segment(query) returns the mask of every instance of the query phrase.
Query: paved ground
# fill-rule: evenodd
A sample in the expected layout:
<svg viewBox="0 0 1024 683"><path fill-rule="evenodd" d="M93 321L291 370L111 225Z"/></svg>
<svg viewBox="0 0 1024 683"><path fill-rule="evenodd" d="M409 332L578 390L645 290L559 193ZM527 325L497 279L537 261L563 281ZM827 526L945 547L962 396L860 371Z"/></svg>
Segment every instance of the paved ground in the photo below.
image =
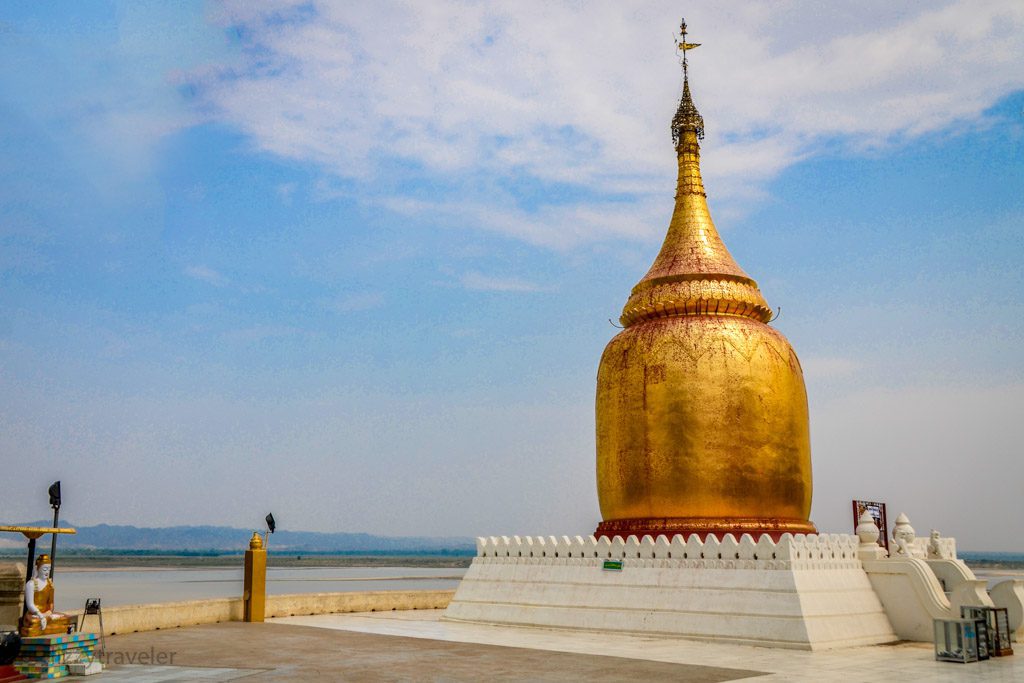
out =
<svg viewBox="0 0 1024 683"><path fill-rule="evenodd" d="M991 683L1024 683L1024 646L1013 656L968 664L935 662L932 645L920 643L906 643L890 646L863 647L815 652L775 649L623 634L599 634L574 631L491 626L440 621L441 610L341 614L277 619L276 624L304 625L441 641L501 645L555 652L623 657L636 661L707 665L736 670L757 670L767 674L753 679L759 683L876 683L880 681L897 681L901 683L956 683L975 681Z"/></svg>
<svg viewBox="0 0 1024 683"><path fill-rule="evenodd" d="M568 653L533 649L395 636L281 623L249 624L235 622L115 636L108 638L108 662L114 663L106 673L90 680L102 683L124 680L145 683L195 680L294 681L317 680L352 681L472 681L495 680L538 681L671 681L705 683L736 680L760 674L756 671L691 664L656 662L621 657ZM145 654L150 661L165 661L175 666L125 666L123 662L136 661Z"/></svg>
<svg viewBox="0 0 1024 683"><path fill-rule="evenodd" d="M535 681L727 681L747 678L761 682L848 683L891 681L902 683L959 683L963 681L1024 682L1024 644L1016 655L967 665L936 662L930 645L912 643L817 652L794 651L640 636L477 625L440 621L442 610L421 610L280 618L264 624L227 623L117 636L108 638L109 662L122 662L91 681L102 682L166 683L170 681L298 681L321 680L354 681L465 681L498 680ZM136 656L133 666L124 666L130 656ZM175 666L150 666L161 661Z"/></svg>
<svg viewBox="0 0 1024 683"><path fill-rule="evenodd" d="M255 672L250 669L238 669L219 667L186 667L166 665L116 665L100 674L91 676L88 680L103 683L184 683L199 681L213 683L236 680L253 676ZM73 681L77 678L67 679Z"/></svg>

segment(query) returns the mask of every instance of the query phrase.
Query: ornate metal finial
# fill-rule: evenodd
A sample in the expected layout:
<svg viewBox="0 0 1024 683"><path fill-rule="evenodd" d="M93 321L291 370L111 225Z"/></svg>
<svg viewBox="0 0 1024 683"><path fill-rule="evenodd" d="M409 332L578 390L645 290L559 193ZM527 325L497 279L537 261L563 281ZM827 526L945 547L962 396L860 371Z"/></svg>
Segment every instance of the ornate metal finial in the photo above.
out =
<svg viewBox="0 0 1024 683"><path fill-rule="evenodd" d="M677 46L683 55L682 62L684 74L683 91L679 107L672 121L671 129L674 144L678 147L684 130L689 129L695 131L698 139L704 139L704 125L703 120L691 98L688 82L688 67L687 52L700 46L700 43L690 43L686 41L687 27L684 18L680 26L681 40L676 41Z"/></svg>

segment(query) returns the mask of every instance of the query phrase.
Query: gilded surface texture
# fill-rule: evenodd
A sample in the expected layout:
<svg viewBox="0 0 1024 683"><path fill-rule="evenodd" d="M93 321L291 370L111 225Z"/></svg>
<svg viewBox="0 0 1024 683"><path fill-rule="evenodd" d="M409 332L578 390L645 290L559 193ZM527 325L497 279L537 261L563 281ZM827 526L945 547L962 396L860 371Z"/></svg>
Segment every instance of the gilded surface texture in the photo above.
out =
<svg viewBox="0 0 1024 683"><path fill-rule="evenodd" d="M783 336L763 323L739 316L710 315L667 317L632 326L613 339L605 350L598 373L597 412L598 485L603 519L646 518L785 519L807 521L811 501L810 452L806 397L799 362Z"/></svg>
<svg viewBox="0 0 1024 683"><path fill-rule="evenodd" d="M699 166L698 132L694 124L674 129L680 170L675 207L666 238L653 266L632 291L620 319L625 329L608 344L599 366L596 407L598 492L603 520L598 535L621 535L665 532L688 533L764 532L773 534L814 532L809 516L812 490L807 400L800 364L786 339L767 324L772 314L756 283L736 263L719 236L709 213ZM682 103L693 107L686 83Z"/></svg>

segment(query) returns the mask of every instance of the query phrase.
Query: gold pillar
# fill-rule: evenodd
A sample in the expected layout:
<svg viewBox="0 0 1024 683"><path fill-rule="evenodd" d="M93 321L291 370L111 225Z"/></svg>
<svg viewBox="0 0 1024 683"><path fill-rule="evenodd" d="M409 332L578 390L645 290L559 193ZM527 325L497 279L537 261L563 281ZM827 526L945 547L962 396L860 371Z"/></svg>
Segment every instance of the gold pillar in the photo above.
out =
<svg viewBox="0 0 1024 683"><path fill-rule="evenodd" d="M244 567L244 592L243 596L244 608L244 622L263 622L265 613L266 587L266 573L267 553L263 546L263 542L259 534L254 532L250 542L249 549L245 552Z"/></svg>

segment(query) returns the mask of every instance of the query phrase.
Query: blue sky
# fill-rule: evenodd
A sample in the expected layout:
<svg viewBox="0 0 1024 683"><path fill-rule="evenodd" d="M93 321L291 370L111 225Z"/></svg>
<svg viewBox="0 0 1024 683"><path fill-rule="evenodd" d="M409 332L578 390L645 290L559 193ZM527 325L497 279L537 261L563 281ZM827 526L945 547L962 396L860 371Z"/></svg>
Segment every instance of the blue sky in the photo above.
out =
<svg viewBox="0 0 1024 683"><path fill-rule="evenodd" d="M0 464L17 484L0 502L0 517L19 520L45 516L45 486L63 478L69 517L79 523L255 525L269 508L289 528L425 535L589 533L599 520L594 490L593 395L597 362L627 295L654 257L671 213L674 165L668 128L681 81L670 37L680 8L663 2L632 13L611 2L581 8L547 4L503 10L472 3L355 8L340 4L11 3L0 8ZM933 526L968 548L1021 550L1024 514L1022 313L1019 301L1024 220L1024 12L1016 2L868 4L830 14L796 1L768 9L732 3L697 3L685 13L700 50L692 53L694 97L706 120L705 179L715 221L737 260L758 282L802 361L808 381L816 488L813 518L824 531L847 531L850 497L885 499L924 533Z"/></svg>

